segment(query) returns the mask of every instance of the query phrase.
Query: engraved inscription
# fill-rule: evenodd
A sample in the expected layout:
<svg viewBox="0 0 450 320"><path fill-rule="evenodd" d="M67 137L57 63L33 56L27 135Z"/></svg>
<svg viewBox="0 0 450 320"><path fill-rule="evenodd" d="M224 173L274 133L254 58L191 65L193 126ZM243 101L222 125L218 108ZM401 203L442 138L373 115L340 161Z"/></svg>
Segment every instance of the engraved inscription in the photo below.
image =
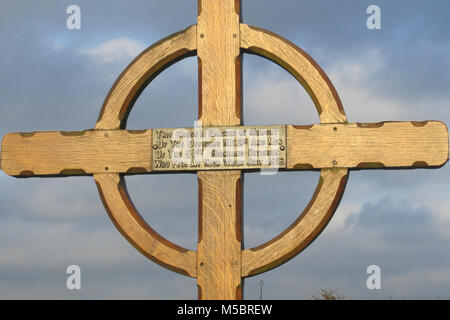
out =
<svg viewBox="0 0 450 320"><path fill-rule="evenodd" d="M285 126L239 126L235 127L204 127L169 129L153 129L153 171L183 171L249 169L277 169L286 167L286 131Z"/></svg>

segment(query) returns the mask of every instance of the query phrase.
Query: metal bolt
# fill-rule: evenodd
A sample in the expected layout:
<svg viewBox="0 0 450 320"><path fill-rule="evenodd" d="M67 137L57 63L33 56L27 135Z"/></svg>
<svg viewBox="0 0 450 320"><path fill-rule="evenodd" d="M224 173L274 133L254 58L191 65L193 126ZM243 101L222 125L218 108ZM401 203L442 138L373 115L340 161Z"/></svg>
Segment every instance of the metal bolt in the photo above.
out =
<svg viewBox="0 0 450 320"><path fill-rule="evenodd" d="M337 161L335 160L333 160L333 165L336 166L337 165Z"/></svg>
<svg viewBox="0 0 450 320"><path fill-rule="evenodd" d="M200 34L200 38L204 38L204 34Z"/></svg>
<svg viewBox="0 0 450 320"><path fill-rule="evenodd" d="M280 146L280 150L283 151L285 150L285 147L284 146Z"/></svg>
<svg viewBox="0 0 450 320"><path fill-rule="evenodd" d="M153 149L155 150L159 148L158 147L155 143L155 145L153 145Z"/></svg>

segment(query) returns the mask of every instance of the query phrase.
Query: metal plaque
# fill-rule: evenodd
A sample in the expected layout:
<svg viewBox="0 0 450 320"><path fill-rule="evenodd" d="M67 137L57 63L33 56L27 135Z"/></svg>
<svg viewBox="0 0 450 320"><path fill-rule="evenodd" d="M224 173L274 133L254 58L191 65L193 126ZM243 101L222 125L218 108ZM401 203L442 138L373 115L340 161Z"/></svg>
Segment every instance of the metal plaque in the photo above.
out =
<svg viewBox="0 0 450 320"><path fill-rule="evenodd" d="M217 170L266 169L286 168L286 126L235 126L233 127L204 127L169 129L154 129L152 133L152 161L153 171L184 171Z"/></svg>

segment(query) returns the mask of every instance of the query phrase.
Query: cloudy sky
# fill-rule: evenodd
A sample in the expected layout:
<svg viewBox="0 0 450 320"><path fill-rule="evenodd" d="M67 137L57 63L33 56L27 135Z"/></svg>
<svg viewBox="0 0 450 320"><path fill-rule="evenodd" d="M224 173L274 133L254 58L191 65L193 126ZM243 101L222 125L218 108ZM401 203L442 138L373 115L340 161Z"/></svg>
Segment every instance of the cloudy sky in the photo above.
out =
<svg viewBox="0 0 450 320"><path fill-rule="evenodd" d="M103 101L114 81L134 57L157 40L196 22L197 0L137 1L48 1L2 0L0 4L0 136L12 131L93 129ZM264 299L306 299L323 288L339 289L339 293L351 299L417 298L421 299L450 298L450 165L437 169L352 171L342 201L331 222L317 240L301 254L277 269L246 280L245 295L247 299L259 298L258 282L264 280ZM450 35L448 21L450 6L449 1L351 0L332 1L302 0L243 0L243 18L246 23L268 29L289 39L307 51L327 73L338 91L350 122L376 122L386 120L440 120L450 124ZM103 208L92 177L14 179L0 172L0 299L27 298L100 299L107 298L196 299L196 281L171 272L153 263L140 254L117 232ZM291 224L311 198L319 177L319 172L288 172L266 177L255 173L245 175L245 247L249 248L271 239ZM197 239L197 183L195 174L126 177L127 185L135 205L150 224L164 236L182 246L195 250ZM315 108L302 87L286 71L259 57L244 55L244 124L308 124L319 122ZM197 60L189 58L174 65L155 79L141 95L130 115L128 129L192 126L197 116ZM75 264L82 269L82 290L66 290L66 267ZM81 30L67 30L65 9L72 4L80 5L82 15ZM366 268L374 263L382 268L382 290L368 290ZM382 30L368 30L366 8L372 4L380 5L382 14Z"/></svg>

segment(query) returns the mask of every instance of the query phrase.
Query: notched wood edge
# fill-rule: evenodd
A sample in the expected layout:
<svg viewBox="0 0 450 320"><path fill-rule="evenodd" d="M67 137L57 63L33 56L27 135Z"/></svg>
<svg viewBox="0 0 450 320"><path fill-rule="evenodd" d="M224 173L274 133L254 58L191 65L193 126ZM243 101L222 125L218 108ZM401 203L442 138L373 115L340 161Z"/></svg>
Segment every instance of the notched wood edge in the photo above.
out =
<svg viewBox="0 0 450 320"><path fill-rule="evenodd" d="M143 174L150 173L151 171L143 167L131 167L133 168L129 168L126 173L129 174Z"/></svg>
<svg viewBox="0 0 450 320"><path fill-rule="evenodd" d="M59 175L65 176L82 175L87 175L86 171L82 169L64 169L60 171Z"/></svg>
<svg viewBox="0 0 450 320"><path fill-rule="evenodd" d="M83 130L81 131L59 131L59 134L63 136L81 136L85 135L87 131L93 131L91 130Z"/></svg>
<svg viewBox="0 0 450 320"><path fill-rule="evenodd" d="M291 125L291 127L293 127L295 129L305 130L313 128L315 126L312 124L310 125Z"/></svg>
<svg viewBox="0 0 450 320"><path fill-rule="evenodd" d="M429 167L428 163L424 161L418 161L414 162L412 166L418 168L420 168Z"/></svg>
<svg viewBox="0 0 450 320"><path fill-rule="evenodd" d="M34 176L34 172L30 170L23 170L23 172L22 170L18 176L19 177L29 177Z"/></svg>
<svg viewBox="0 0 450 320"><path fill-rule="evenodd" d="M383 163L379 162L360 162L356 167L356 168L367 169L374 169L385 168L385 165Z"/></svg>
<svg viewBox="0 0 450 320"><path fill-rule="evenodd" d="M292 168L294 170L312 170L314 169L313 165L312 165L308 163L297 163L299 164L295 164Z"/></svg>
<svg viewBox="0 0 450 320"><path fill-rule="evenodd" d="M380 128L384 126L386 122L379 122L377 123L356 123L357 127L362 128Z"/></svg>
<svg viewBox="0 0 450 320"><path fill-rule="evenodd" d="M140 130L126 130L128 133L133 134L144 134L148 132L150 130L148 129L144 129Z"/></svg>
<svg viewBox="0 0 450 320"><path fill-rule="evenodd" d="M21 136L26 138L27 137L32 137L34 136L36 132L20 132L20 134Z"/></svg>
<svg viewBox="0 0 450 320"><path fill-rule="evenodd" d="M416 127L423 127L427 125L428 123L428 121L411 121L411 124Z"/></svg>

